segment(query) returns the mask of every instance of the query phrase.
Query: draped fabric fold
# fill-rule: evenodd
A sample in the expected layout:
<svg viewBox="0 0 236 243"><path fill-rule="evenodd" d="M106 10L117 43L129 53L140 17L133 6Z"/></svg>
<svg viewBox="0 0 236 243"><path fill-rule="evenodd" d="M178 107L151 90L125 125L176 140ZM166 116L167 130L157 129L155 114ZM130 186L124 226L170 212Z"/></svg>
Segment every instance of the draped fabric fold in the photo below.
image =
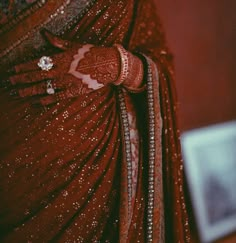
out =
<svg viewBox="0 0 236 243"><path fill-rule="evenodd" d="M152 1L141 0L137 1L111 1L101 0L83 1L79 0L57 1L37 1L14 20L0 28L0 72L14 65L45 55L59 52L43 39L40 31L44 28L65 39L75 42L106 46L120 44L142 60L144 67L144 82L147 86L147 90L138 94L129 93L126 89L109 85L92 92L45 107L32 105L32 98L18 99L11 96L8 89L0 88L0 199L0 242L166 242L191 242L183 191L182 165L176 118L176 100L173 85L171 56L166 45L164 35Z"/></svg>
<svg viewBox="0 0 236 243"><path fill-rule="evenodd" d="M37 111L38 118L34 119L34 115L26 108L27 116L19 117L11 129L12 136L8 138L9 132L1 132L1 138L8 149L3 155L1 146L1 217L1 233L4 234L3 242L14 242L19 238L24 243L32 237L33 242L46 242L55 238L62 242L69 240L77 240L78 236L86 235L83 242L91 242L95 237L100 238L110 215L118 211L116 201L118 200L120 161L120 134L118 114L114 112L116 108L116 102L108 87L97 92L92 93L86 97L82 97L68 104L61 104L46 111ZM118 216L113 215L111 224L115 223ZM2 114L5 119L6 115ZM7 140L11 145L7 144Z"/></svg>

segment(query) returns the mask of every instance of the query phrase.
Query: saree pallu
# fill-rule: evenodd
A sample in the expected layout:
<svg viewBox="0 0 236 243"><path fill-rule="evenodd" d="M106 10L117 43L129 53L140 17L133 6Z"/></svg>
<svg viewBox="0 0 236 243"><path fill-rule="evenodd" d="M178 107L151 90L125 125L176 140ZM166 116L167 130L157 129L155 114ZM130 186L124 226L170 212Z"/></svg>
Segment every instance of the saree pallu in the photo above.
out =
<svg viewBox="0 0 236 243"><path fill-rule="evenodd" d="M57 51L47 44L40 34L40 29L45 28L57 35L75 42L109 46L118 43L139 56L143 61L145 69L145 81L148 89L140 94L131 94L122 88L116 88L110 85L77 98L59 102L48 107L33 107L30 99L15 99L10 96L8 90L0 89L0 135L1 139L0 150L0 242L165 242L191 242L185 203L178 129L176 123L176 100L173 86L171 56L165 44L165 39L152 2L143 0L139 1L84 1L80 0L56 1L37 1L20 15L0 29L0 44L1 70L43 55L49 55ZM138 153L133 153L132 124L138 132ZM130 122L135 116L135 122Z"/></svg>

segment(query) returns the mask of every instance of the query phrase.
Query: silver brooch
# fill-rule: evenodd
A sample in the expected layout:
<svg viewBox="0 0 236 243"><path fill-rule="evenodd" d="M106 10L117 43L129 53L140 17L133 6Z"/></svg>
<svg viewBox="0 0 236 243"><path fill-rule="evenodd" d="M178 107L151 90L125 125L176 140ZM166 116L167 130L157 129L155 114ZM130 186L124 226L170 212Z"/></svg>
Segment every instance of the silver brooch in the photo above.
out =
<svg viewBox="0 0 236 243"><path fill-rule="evenodd" d="M51 95L55 94L55 90L52 85L51 80L47 80L46 86L46 90L47 94Z"/></svg>
<svg viewBox="0 0 236 243"><path fill-rule="evenodd" d="M44 57L41 57L38 63L38 65L42 70L47 71L51 70L54 65L52 60L51 58L47 56L42 56Z"/></svg>

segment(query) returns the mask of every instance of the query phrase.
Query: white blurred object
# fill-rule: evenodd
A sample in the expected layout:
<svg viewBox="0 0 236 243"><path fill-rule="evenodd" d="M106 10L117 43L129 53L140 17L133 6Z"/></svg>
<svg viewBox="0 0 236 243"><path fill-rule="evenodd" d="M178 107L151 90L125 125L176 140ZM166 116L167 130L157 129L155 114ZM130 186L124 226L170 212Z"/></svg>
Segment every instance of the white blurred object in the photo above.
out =
<svg viewBox="0 0 236 243"><path fill-rule="evenodd" d="M206 127L189 131L184 133L181 138L183 157L184 155L184 163L185 171L189 187L198 227L202 242L211 242L219 238L236 230L236 121L233 121L225 123Z"/></svg>

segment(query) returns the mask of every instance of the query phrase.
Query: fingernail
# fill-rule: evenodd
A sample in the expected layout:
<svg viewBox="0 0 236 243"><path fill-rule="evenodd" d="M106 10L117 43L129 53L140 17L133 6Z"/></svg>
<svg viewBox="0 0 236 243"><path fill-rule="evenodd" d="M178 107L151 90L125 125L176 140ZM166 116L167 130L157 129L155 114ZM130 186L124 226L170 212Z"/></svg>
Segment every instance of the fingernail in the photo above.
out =
<svg viewBox="0 0 236 243"><path fill-rule="evenodd" d="M8 80L1 80L0 82L0 86L6 88L10 86L10 81Z"/></svg>
<svg viewBox="0 0 236 243"><path fill-rule="evenodd" d="M10 91L10 96L14 96L18 95L18 91L15 89L14 89Z"/></svg>

